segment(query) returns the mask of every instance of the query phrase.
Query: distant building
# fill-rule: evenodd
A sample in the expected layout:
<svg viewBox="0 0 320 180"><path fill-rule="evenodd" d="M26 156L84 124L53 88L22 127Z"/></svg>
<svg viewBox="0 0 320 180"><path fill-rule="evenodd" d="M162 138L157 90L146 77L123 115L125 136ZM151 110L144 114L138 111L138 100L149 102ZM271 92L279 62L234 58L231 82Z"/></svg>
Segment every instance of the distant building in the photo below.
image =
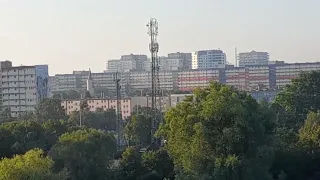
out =
<svg viewBox="0 0 320 180"><path fill-rule="evenodd" d="M96 98L92 99L87 99L86 102L87 100L89 110L93 112L100 108L104 110L112 109L116 110L117 108L117 100L115 99L99 98ZM80 109L80 105L83 100L77 99L79 100L63 100L61 103L61 105L64 109L67 115L73 114L72 113L72 112L81 110ZM131 109L130 98L128 99L124 99L120 100L121 107L120 107L122 118L122 119L126 119L127 117L131 116Z"/></svg>
<svg viewBox="0 0 320 180"><path fill-rule="evenodd" d="M107 61L106 72L121 72L121 61L118 59L111 59L113 60L109 60Z"/></svg>
<svg viewBox="0 0 320 180"><path fill-rule="evenodd" d="M34 111L37 104L43 99L49 97L49 84L48 65L23 66L12 66L12 62L8 61L0 62L1 66L1 91L0 106L1 110L8 108L11 112L11 114L14 118L27 112Z"/></svg>
<svg viewBox="0 0 320 180"><path fill-rule="evenodd" d="M192 69L201 69L220 68L225 67L226 63L226 54L221 50L204 50L200 51L197 51L192 53Z"/></svg>
<svg viewBox="0 0 320 180"><path fill-rule="evenodd" d="M280 89L291 83L291 80L299 76L300 72L307 72L316 70L320 70L320 62L304 63L283 63L280 61L266 65L256 65L241 67L236 67L227 65L223 68L220 67L216 68L169 71L160 71L159 76L160 86L162 90L170 91L172 90L191 91L198 87L205 87L209 85L210 81L214 81L229 85L245 91L251 91L257 89ZM58 74L50 78L50 88L52 92L74 90L86 90L87 88L88 71L77 71L70 74ZM121 88L122 92L149 91L151 88L151 71L132 71L130 72L119 72ZM102 88L107 89L110 91L115 91L114 73L91 73L93 85L96 90Z"/></svg>
<svg viewBox="0 0 320 180"><path fill-rule="evenodd" d="M148 57L145 55L137 55L132 54L128 55L124 55L118 60L109 60L107 63L107 72L122 72L139 71L145 71L145 67L148 62Z"/></svg>
<svg viewBox="0 0 320 180"><path fill-rule="evenodd" d="M253 91L249 92L249 93L253 98L259 102L263 100L268 102L272 102L276 96L280 91L278 90L267 90L263 91L259 90L261 91Z"/></svg>
<svg viewBox="0 0 320 180"><path fill-rule="evenodd" d="M270 65L275 64L273 65L278 65L285 64L285 62L284 61L280 61L277 60L273 61L269 61L268 65L269 64Z"/></svg>
<svg viewBox="0 0 320 180"><path fill-rule="evenodd" d="M169 53L167 58L172 61L177 65L177 68L174 69L181 70L187 70L192 69L192 53L187 53L177 52L175 53Z"/></svg>
<svg viewBox="0 0 320 180"><path fill-rule="evenodd" d="M87 90L90 94L93 98L94 96L94 91L93 82L91 74L91 70L89 68L89 73L87 81Z"/></svg>
<svg viewBox="0 0 320 180"><path fill-rule="evenodd" d="M256 65L268 65L269 61L269 53L267 52L262 52L250 51L252 52L239 53L238 56L239 63L239 67L249 66Z"/></svg>

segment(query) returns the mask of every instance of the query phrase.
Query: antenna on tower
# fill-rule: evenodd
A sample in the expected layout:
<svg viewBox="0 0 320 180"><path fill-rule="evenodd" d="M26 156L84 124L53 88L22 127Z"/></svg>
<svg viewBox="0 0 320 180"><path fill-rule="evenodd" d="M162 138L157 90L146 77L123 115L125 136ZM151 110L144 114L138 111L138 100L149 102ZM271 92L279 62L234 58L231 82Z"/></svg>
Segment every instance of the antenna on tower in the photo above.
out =
<svg viewBox="0 0 320 180"><path fill-rule="evenodd" d="M151 142L155 142L156 140L154 137L155 132L158 127L160 120L160 118L156 115L158 115L157 110L157 98L160 94L160 90L159 71L159 62L158 55L159 45L157 41L158 31L158 23L156 19L155 18L151 18L147 25L148 29L148 33L150 37L150 41L149 48L151 55L151 105L153 116L151 122ZM161 106L161 102L159 102L160 107ZM158 101L161 101L160 97Z"/></svg>

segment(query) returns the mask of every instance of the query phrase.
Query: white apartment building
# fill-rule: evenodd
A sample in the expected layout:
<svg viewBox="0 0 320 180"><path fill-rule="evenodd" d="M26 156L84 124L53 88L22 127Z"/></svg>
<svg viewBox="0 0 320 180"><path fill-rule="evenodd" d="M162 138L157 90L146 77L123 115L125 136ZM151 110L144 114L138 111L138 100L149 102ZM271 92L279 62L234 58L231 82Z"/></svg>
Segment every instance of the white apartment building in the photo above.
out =
<svg viewBox="0 0 320 180"><path fill-rule="evenodd" d="M106 72L120 72L121 70L121 63L119 59L111 59L113 60L108 60L106 64L107 64L106 68Z"/></svg>
<svg viewBox="0 0 320 180"><path fill-rule="evenodd" d="M203 50L201 51L197 51L192 53L192 69L203 69L216 68L220 68L225 67L226 63L226 54L221 50Z"/></svg>
<svg viewBox="0 0 320 180"><path fill-rule="evenodd" d="M53 92L58 92L72 90L83 91L87 89L87 80L89 75L89 71L75 71L71 74L58 74L54 76L50 77L50 91ZM92 73L91 75L93 88L96 89L107 89L112 91L115 90L115 86L114 77L115 73ZM122 72L119 76L120 80L121 79L120 83L123 88L126 85L128 81L126 80L127 74L123 73Z"/></svg>
<svg viewBox="0 0 320 180"><path fill-rule="evenodd" d="M27 112L34 111L37 104L43 99L49 97L49 85L48 66L46 65L25 66L21 66L13 67L10 61L1 62L1 100L0 98L1 110L9 108L13 117L16 117L23 114Z"/></svg>
<svg viewBox="0 0 320 180"><path fill-rule="evenodd" d="M192 69L192 53L185 53L177 52L175 53L169 53L167 57L168 60L172 60L171 61L175 70L187 70Z"/></svg>
<svg viewBox="0 0 320 180"><path fill-rule="evenodd" d="M118 60L111 60L107 61L107 72L122 72L139 71L144 71L148 60L148 57L145 55L137 55L131 54L129 55L124 55Z"/></svg>
<svg viewBox="0 0 320 180"><path fill-rule="evenodd" d="M151 72L146 72L132 72L128 75L130 76L129 79L130 88L134 90L140 90L151 89L151 80L152 82L151 76ZM172 90L174 87L173 81L175 72L169 71L160 71L159 74L159 78L160 86L162 90Z"/></svg>
<svg viewBox="0 0 320 180"><path fill-rule="evenodd" d="M239 66L240 67L255 65L268 65L269 61L269 53L267 52L260 52L252 51L250 52L240 53L238 54Z"/></svg>

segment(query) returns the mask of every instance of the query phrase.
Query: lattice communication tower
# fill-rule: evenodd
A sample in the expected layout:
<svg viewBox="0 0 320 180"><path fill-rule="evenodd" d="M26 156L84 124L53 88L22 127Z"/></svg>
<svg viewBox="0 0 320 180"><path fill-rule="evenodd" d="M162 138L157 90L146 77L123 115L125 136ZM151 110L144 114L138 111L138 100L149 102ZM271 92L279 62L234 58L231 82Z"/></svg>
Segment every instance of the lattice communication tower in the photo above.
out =
<svg viewBox="0 0 320 180"><path fill-rule="evenodd" d="M151 55L151 108L153 113L153 117L151 121L151 138L152 142L155 142L156 140L154 136L154 134L157 129L161 119L159 116L158 110L159 110L161 111L161 104L160 91L159 70L159 65L160 65L158 56L159 46L158 41L157 43L158 29L158 23L156 19L155 18L151 18L147 25L148 29L148 33L150 37L150 41L149 48ZM157 97L159 97L158 99L158 104L157 102ZM159 107L159 109L157 107L157 103Z"/></svg>

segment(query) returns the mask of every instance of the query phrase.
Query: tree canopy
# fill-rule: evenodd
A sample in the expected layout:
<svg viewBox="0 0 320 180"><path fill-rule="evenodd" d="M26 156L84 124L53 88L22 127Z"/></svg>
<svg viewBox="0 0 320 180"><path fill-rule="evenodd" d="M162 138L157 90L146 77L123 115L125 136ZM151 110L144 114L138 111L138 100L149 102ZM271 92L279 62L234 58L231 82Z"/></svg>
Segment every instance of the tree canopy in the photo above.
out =
<svg viewBox="0 0 320 180"><path fill-rule="evenodd" d="M283 124L285 127L295 129L293 130L298 131L303 124L306 118L309 111L313 111L314 112L320 110L320 71L312 71L307 73L303 73L297 78L292 80L292 84L288 86L276 96L275 101L273 104L274 108L277 110L279 118L277 123Z"/></svg>
<svg viewBox="0 0 320 180"><path fill-rule="evenodd" d="M51 158L47 156L45 158L43 150L38 149L34 149L27 152L23 155L17 155L10 159L5 158L0 161L0 180L23 180L21 179L28 180L40 179L53 180L62 180L67 179L67 172L64 170L58 173L52 173L52 169L54 162Z"/></svg>
<svg viewBox="0 0 320 180"><path fill-rule="evenodd" d="M44 99L37 105L35 113L38 121L57 120L64 119L66 115L65 116L65 111L62 107L61 104L61 100L57 99L50 99L46 98L48 99Z"/></svg>
<svg viewBox="0 0 320 180"><path fill-rule="evenodd" d="M268 172L271 162L273 152L272 147L273 139L271 131L267 131L269 124L272 124L272 116L267 114L253 98L245 93L233 90L229 87L216 83L211 83L209 88L201 89L197 89L194 93L194 95L189 97L183 102L168 111L165 117L165 124L162 126L160 134L167 140L167 148L175 163L181 169L195 178L203 177L211 177L215 179L270 179L271 177Z"/></svg>
<svg viewBox="0 0 320 180"><path fill-rule="evenodd" d="M55 167L59 170L65 167L69 170L72 178L70 179L79 180L96 179L100 180L108 178L110 162L113 156L116 151L116 143L115 139L112 135L93 129L84 129L82 130L78 130L70 133L66 133L61 136L56 144L54 145L49 154L53 159L56 162Z"/></svg>

